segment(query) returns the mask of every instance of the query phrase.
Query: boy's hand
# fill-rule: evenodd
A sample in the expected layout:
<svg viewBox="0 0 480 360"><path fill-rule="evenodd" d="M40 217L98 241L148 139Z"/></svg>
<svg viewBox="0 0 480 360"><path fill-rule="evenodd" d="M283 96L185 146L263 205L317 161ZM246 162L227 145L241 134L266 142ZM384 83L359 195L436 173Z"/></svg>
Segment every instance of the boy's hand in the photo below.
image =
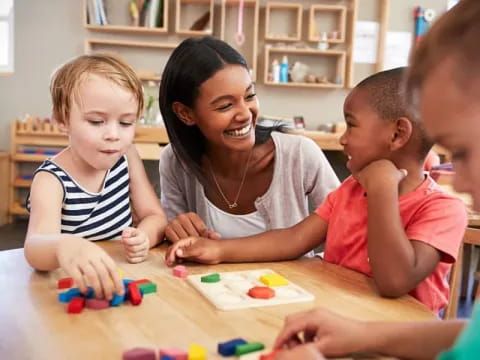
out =
<svg viewBox="0 0 480 360"><path fill-rule="evenodd" d="M379 187L386 184L392 186L397 186L407 175L407 170L403 169L398 169L390 160L383 159L374 161L356 173L352 174L355 179L364 187L367 192L370 189Z"/></svg>
<svg viewBox="0 0 480 360"><path fill-rule="evenodd" d="M202 220L196 213L191 212L179 215L168 224L165 229L165 233L166 239L174 243L182 239L187 238L191 236L196 237L203 237L212 239L217 240L221 238L220 234L214 231L207 229L206 224Z"/></svg>
<svg viewBox="0 0 480 360"><path fill-rule="evenodd" d="M275 341L274 348L281 348L286 347L293 348L306 343L310 343L322 354L333 357L347 355L356 352L364 351L367 342L372 335L365 327L363 323L355 320L351 320L340 316L323 309L319 308L294 314L287 317L283 328Z"/></svg>
<svg viewBox="0 0 480 360"><path fill-rule="evenodd" d="M146 233L136 228L128 227L123 230L121 240L122 244L124 245L126 258L128 262L133 263L138 263L144 261L148 256L150 246L150 242L148 237Z"/></svg>
<svg viewBox="0 0 480 360"><path fill-rule="evenodd" d="M197 237L189 237L175 243L168 248L165 258L167 265L172 266L177 260L188 260L208 264L216 264L220 262L220 242L223 240L215 240Z"/></svg>
<svg viewBox="0 0 480 360"><path fill-rule="evenodd" d="M101 248L92 242L79 237L68 237L59 241L56 253L59 264L69 277L72 277L81 292L86 294L90 285L94 289L95 295L99 299L104 298L111 300L114 292L119 295L124 295L124 286L122 281L119 276L117 266L111 257Z"/></svg>

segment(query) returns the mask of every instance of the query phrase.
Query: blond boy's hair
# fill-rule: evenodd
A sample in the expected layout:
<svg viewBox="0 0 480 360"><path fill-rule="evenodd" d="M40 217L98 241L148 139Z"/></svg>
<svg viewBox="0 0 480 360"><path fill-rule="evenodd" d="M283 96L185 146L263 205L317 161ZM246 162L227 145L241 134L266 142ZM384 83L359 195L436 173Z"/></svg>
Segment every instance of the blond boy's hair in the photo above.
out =
<svg viewBox="0 0 480 360"><path fill-rule="evenodd" d="M142 115L144 104L143 87L141 82L135 72L126 62L115 56L107 54L97 54L93 55L82 55L64 64L54 72L50 85L50 90L53 106L53 116L55 121L66 124L69 118L72 106L72 101L76 101L80 105L79 92L79 88L82 82L90 75L96 75L109 80L124 89L131 92L138 104L137 113L137 119Z"/></svg>
<svg viewBox="0 0 480 360"><path fill-rule="evenodd" d="M418 101L419 93L429 75L440 65L449 60L454 62L456 68L452 76L457 85L464 88L472 84L475 79L480 79L480 73L479 69L480 59L480 0L462 0L438 20L425 36L412 54L410 60L410 67L406 81L406 88L408 105L415 111L418 107Z"/></svg>

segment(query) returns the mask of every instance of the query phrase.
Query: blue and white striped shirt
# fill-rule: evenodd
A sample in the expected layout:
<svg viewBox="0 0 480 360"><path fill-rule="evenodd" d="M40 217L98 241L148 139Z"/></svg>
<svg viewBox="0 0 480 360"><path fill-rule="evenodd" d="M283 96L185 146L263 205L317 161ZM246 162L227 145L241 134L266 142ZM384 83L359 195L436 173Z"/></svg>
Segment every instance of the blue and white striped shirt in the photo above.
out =
<svg viewBox="0 0 480 360"><path fill-rule="evenodd" d="M93 241L119 238L123 230L132 224L132 217L130 204L128 163L126 157L122 156L116 164L107 172L102 189L99 193L93 193L86 190L80 185L65 171L51 160L47 160L36 170L35 174L41 171L49 172L58 178L64 189L61 222L61 233L73 234ZM30 204L27 198L27 209Z"/></svg>

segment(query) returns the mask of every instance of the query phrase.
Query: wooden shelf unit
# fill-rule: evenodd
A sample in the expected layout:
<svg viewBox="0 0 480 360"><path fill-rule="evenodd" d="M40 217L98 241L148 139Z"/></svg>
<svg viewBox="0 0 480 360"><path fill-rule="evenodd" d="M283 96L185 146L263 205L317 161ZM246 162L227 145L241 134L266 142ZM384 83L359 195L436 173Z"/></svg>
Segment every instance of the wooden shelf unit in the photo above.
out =
<svg viewBox="0 0 480 360"><path fill-rule="evenodd" d="M251 73L253 81L256 81L257 77L257 65L258 61L257 57L258 49L258 37L259 15L259 0L244 0L244 20L246 17L245 10L249 9L253 10L253 21L252 38L250 39L246 36L245 43L251 40L252 45L251 52L251 59L248 59L242 52L242 48L237 48L237 52L238 51L247 58L247 62L251 67ZM220 21L221 25L220 30L220 39L226 41L226 17L227 7L239 6L239 0L222 0L221 7L221 17ZM231 46L235 47L235 45L228 41L227 41Z"/></svg>
<svg viewBox="0 0 480 360"><path fill-rule="evenodd" d="M314 4L310 6L309 19L309 35L308 40L314 42L319 42L321 39L320 33L322 32L317 29L316 13L333 13L337 18L336 24L338 28L330 30L336 32L339 36L336 38L327 37L327 42L331 44L335 44L344 43L346 35L347 11L347 7L339 5L326 5Z"/></svg>
<svg viewBox="0 0 480 360"><path fill-rule="evenodd" d="M154 27L156 28L139 26L115 25L94 25L88 23L88 13L87 0L83 0L83 22L85 28L91 31L103 32L112 33L127 33L150 34L164 34L168 32L168 15L169 11L168 6L169 0L165 0L162 2L163 10L163 22L162 27Z"/></svg>
<svg viewBox="0 0 480 360"><path fill-rule="evenodd" d="M265 71L264 84L269 85L291 87L320 88L341 88L345 86L345 73L346 51L342 50L324 50L326 51L308 48L302 49L298 48L278 47L274 47L267 45L265 47ZM338 83L333 82L325 83L290 82L284 83L277 83L268 80L268 71L271 61L270 62L271 53L277 53L283 55L287 55L291 54L298 55L321 56L332 57L336 57L336 66L335 77L342 80Z"/></svg>
<svg viewBox="0 0 480 360"><path fill-rule="evenodd" d="M194 36L198 36L213 35L214 4L214 0L176 0L176 17L175 32L177 35ZM182 5L199 6L203 6L208 9L209 15L209 20L207 24L207 28L204 30L195 30L187 29L182 27ZM204 12L201 16L203 17L206 13Z"/></svg>
<svg viewBox="0 0 480 360"><path fill-rule="evenodd" d="M287 3L273 2L267 1L265 9L265 41L300 41L302 36L302 22L303 8L302 4L294 3ZM271 25L271 20L272 12L277 11L286 11L295 12L296 23L294 27L296 32L292 35L277 36L272 33L270 29Z"/></svg>
<svg viewBox="0 0 480 360"><path fill-rule="evenodd" d="M23 205L23 199L20 198L19 192L29 188L31 184L31 180L24 179L19 176L22 164L35 163L37 168L43 161L54 155L30 154L22 152L22 148L36 148L43 147L60 149L68 146L68 137L54 124L48 123L44 123L35 118L29 118L24 121L13 121L11 127L11 143L10 156L8 196L8 203L7 210L8 212L7 221L12 222L14 216L19 215L29 215ZM168 136L165 129L160 127L139 126L136 129L134 141L140 156L144 160L154 160L158 161L160 152L163 146L169 142Z"/></svg>

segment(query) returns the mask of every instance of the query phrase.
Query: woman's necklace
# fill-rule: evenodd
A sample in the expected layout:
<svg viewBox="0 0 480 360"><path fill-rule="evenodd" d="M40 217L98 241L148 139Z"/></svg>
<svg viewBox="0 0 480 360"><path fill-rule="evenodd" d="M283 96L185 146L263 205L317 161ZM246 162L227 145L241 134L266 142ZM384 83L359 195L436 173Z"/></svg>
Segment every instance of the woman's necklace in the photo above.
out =
<svg viewBox="0 0 480 360"><path fill-rule="evenodd" d="M249 153L246 163L244 171L241 182L239 186L238 191L234 200L232 204L225 195L220 186L217 180L211 164L209 160L208 159L210 171L213 179L220 194L230 209L236 208L239 204L237 202L244 184L248 168L249 163L253 150Z"/></svg>

